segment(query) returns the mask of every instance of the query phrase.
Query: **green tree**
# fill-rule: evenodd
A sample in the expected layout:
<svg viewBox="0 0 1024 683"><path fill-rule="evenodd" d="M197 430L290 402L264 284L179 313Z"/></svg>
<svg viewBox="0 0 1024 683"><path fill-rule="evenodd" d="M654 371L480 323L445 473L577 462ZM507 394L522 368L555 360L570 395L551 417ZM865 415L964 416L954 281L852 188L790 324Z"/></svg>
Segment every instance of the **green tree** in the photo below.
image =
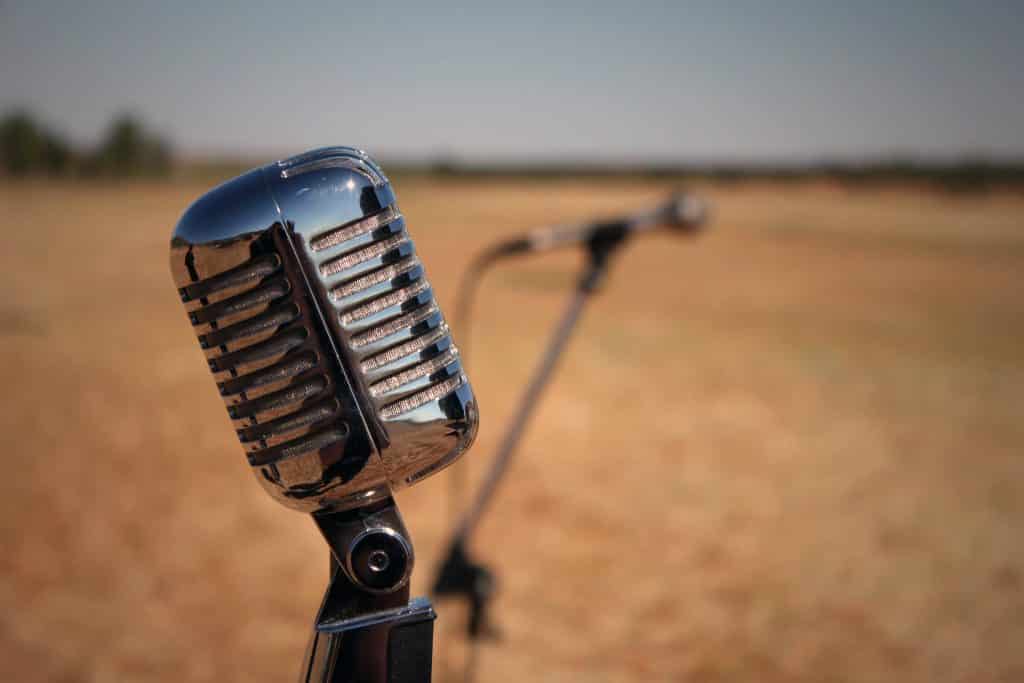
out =
<svg viewBox="0 0 1024 683"><path fill-rule="evenodd" d="M73 160L72 150L66 142L44 128L26 111L16 111L4 117L0 122L0 166L8 174L19 176L42 172L57 174L68 172Z"/></svg>
<svg viewBox="0 0 1024 683"><path fill-rule="evenodd" d="M171 158L169 147L164 140L148 132L137 118L131 115L122 115L114 120L107 132L94 157L94 166L98 172L118 176L130 176L145 175L149 176L164 175L170 170Z"/></svg>

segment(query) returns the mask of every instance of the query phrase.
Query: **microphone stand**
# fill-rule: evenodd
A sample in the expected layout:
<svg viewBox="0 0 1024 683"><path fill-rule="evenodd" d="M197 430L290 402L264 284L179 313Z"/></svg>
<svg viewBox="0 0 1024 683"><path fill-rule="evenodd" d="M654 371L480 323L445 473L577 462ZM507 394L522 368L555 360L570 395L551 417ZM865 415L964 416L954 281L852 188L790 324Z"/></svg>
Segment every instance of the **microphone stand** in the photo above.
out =
<svg viewBox="0 0 1024 683"><path fill-rule="evenodd" d="M507 470L515 450L523 435L541 395L548 384L586 305L598 288L606 275L611 257L627 240L630 235L627 222L605 225L586 242L587 261L578 278L574 291L518 404L512 419L501 440L491 465L471 504L461 517L449 542L446 558L441 564L432 591L437 596L464 596L469 600L468 635L473 643L493 631L487 619L488 606L496 584L491 571L473 559L467 550L470 538ZM466 681L471 680L472 673L467 666ZM470 662L476 661L471 654Z"/></svg>
<svg viewBox="0 0 1024 683"><path fill-rule="evenodd" d="M424 598L409 599L408 581L413 562L412 545L393 499L389 498L378 505L335 513L316 513L313 517L330 548L330 582L315 621L314 632L307 647L299 683L429 683L431 679L434 611L429 600Z"/></svg>

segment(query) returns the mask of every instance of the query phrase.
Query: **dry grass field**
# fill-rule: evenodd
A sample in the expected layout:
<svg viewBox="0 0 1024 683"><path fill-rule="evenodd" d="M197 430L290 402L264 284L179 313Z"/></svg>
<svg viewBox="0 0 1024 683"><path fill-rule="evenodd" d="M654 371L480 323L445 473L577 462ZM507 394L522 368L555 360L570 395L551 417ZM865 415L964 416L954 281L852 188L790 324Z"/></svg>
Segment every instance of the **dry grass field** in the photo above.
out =
<svg viewBox="0 0 1024 683"><path fill-rule="evenodd" d="M696 242L655 236L630 246L584 321L475 545L503 580L494 615L503 636L481 652L480 681L1022 681L1024 668L1024 196L950 197L918 190L846 190L820 185L701 187L716 206L713 229ZM0 203L8 225L0 262L0 433L4 434L0 483L0 681L293 681L326 576L326 550L309 519L273 504L251 477L169 278L166 243L175 219L204 188L193 184L0 184ZM634 208L661 195L666 187L640 182L493 182L398 180L397 193L432 280L450 314L457 278L473 250L502 235L547 223ZM470 365L484 420L477 446L459 465L469 479L479 476L573 278L576 255L562 254L512 263L489 275L482 289ZM449 518L447 472L397 496L419 551L414 592L426 590ZM442 603L437 633L436 680L459 665L458 611Z"/></svg>

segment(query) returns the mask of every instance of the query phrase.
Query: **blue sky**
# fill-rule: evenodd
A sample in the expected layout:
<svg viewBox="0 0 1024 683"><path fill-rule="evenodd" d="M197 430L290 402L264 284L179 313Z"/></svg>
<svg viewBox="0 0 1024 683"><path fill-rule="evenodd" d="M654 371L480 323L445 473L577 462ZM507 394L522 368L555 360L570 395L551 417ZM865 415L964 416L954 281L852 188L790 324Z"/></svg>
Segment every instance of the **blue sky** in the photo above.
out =
<svg viewBox="0 0 1024 683"><path fill-rule="evenodd" d="M198 3L0 2L0 111L24 105L81 143L93 142L116 111L136 111L188 153L283 154L326 144L353 144L385 158L424 159L444 155L468 160L787 161L903 155L943 159L968 155L1024 157L1024 2L811 2L631 3L555 3L321 2L254 5Z"/></svg>

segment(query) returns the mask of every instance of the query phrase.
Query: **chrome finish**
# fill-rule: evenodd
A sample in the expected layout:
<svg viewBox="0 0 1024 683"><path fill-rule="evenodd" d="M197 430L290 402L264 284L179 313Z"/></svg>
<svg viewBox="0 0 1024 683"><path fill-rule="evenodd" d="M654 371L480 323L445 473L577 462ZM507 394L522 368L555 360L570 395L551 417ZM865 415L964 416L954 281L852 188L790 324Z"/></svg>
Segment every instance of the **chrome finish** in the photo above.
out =
<svg viewBox="0 0 1024 683"><path fill-rule="evenodd" d="M407 586L414 564L414 554L407 530L396 507L389 501L386 505L334 513L320 513L313 515L317 525L350 582L364 592L382 595L392 593ZM385 567L374 563L372 559L375 554L385 556Z"/></svg>
<svg viewBox="0 0 1024 683"><path fill-rule="evenodd" d="M387 609L375 612L371 612L361 616L325 625L320 632L340 633L388 623L398 618L405 618L416 615L424 615L431 620L435 617L431 603L427 598L417 597L409 600L407 604L397 608Z"/></svg>
<svg viewBox="0 0 1024 683"><path fill-rule="evenodd" d="M468 448L476 434L478 419L476 402L448 328L417 256L387 177L365 152L334 146L261 167L217 187L196 201L181 218L171 242L171 269L187 311L250 464L261 484L280 502L306 512L347 510L385 500L392 490L407 486L451 463Z"/></svg>
<svg viewBox="0 0 1024 683"><path fill-rule="evenodd" d="M351 580L362 589L374 593L389 593L406 585L410 578L414 562L413 549L403 534L390 527L367 528L352 539L345 557L345 568ZM361 558L360 548L365 545L375 546L365 552L365 558ZM382 541L385 545L380 547Z"/></svg>
<svg viewBox="0 0 1024 683"><path fill-rule="evenodd" d="M346 620L332 623L318 621L309 643L299 679L300 683L430 683L432 675L433 622L437 616L430 602L423 598L415 598L400 606L371 611ZM321 610L329 611L330 594ZM331 568L338 580L337 568Z"/></svg>

